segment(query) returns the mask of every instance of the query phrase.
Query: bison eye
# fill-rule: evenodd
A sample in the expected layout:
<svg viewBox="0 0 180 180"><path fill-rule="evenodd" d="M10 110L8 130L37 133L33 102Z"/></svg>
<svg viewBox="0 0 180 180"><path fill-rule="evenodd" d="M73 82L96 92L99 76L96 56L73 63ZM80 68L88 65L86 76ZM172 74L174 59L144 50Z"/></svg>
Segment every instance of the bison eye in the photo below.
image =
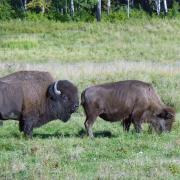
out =
<svg viewBox="0 0 180 180"><path fill-rule="evenodd" d="M62 95L62 98L64 102L67 102L68 101L68 97L66 95Z"/></svg>

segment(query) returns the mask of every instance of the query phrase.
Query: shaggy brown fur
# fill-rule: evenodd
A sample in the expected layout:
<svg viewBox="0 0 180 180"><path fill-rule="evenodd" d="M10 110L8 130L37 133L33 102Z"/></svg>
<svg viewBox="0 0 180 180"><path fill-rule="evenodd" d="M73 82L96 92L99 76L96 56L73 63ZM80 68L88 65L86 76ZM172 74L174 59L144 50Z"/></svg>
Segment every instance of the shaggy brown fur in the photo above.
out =
<svg viewBox="0 0 180 180"><path fill-rule="evenodd" d="M73 112L77 109L79 103L78 100L78 93L77 89L71 82L64 80L58 81L57 89L61 91L60 95L55 94L54 89L54 80L51 75L47 72L31 71L20 71L7 76L0 79L0 115L2 120L11 119L20 120L19 127L21 131L28 135L32 135L33 127L38 127L52 120L56 119L60 119L64 121L68 120Z"/></svg>
<svg viewBox="0 0 180 180"><path fill-rule="evenodd" d="M140 132L142 123L147 122L151 124L157 132L170 131L173 121L174 121L175 113L173 109L164 105L155 91L151 84L135 80L130 80L126 81L122 81L114 83L109 83L90 87L83 91L81 97L81 103L84 109L86 116L85 127L89 135L93 136L92 130L92 126L98 116L107 121L113 122L122 120L123 125L125 130L129 131L131 123L133 123L135 128L136 132Z"/></svg>

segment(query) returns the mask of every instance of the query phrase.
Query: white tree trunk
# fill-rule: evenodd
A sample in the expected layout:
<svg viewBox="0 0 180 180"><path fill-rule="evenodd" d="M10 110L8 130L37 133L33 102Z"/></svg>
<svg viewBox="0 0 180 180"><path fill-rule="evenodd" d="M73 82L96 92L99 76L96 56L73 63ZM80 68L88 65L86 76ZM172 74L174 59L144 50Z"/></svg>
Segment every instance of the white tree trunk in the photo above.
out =
<svg viewBox="0 0 180 180"><path fill-rule="evenodd" d="M65 12L67 15L67 0L65 0Z"/></svg>
<svg viewBox="0 0 180 180"><path fill-rule="evenodd" d="M97 8L96 15L97 21L100 21L101 19L101 0L98 0Z"/></svg>
<svg viewBox="0 0 180 180"><path fill-rule="evenodd" d="M126 0L128 1L128 8L127 9L128 13L128 17L129 19L130 9L130 0Z"/></svg>
<svg viewBox="0 0 180 180"><path fill-rule="evenodd" d="M167 1L165 0L163 0L164 4L165 13L167 14L168 10L167 5Z"/></svg>
<svg viewBox="0 0 180 180"><path fill-rule="evenodd" d="M159 16L161 7L160 4L160 0L155 0L156 4L157 15L158 14Z"/></svg>
<svg viewBox="0 0 180 180"><path fill-rule="evenodd" d="M27 10L27 0L24 0L24 9Z"/></svg>
<svg viewBox="0 0 180 180"><path fill-rule="evenodd" d="M64 13L63 8L61 8L61 15L65 14Z"/></svg>
<svg viewBox="0 0 180 180"><path fill-rule="evenodd" d="M70 12L71 16L74 16L74 0L71 0L70 3Z"/></svg>
<svg viewBox="0 0 180 180"><path fill-rule="evenodd" d="M78 1L78 9L77 7L78 11L80 11L80 4L79 0Z"/></svg>
<svg viewBox="0 0 180 180"><path fill-rule="evenodd" d="M134 7L134 0L131 0L131 6Z"/></svg>
<svg viewBox="0 0 180 180"><path fill-rule="evenodd" d="M107 3L107 13L109 16L111 4L111 0L108 0Z"/></svg>
<svg viewBox="0 0 180 180"><path fill-rule="evenodd" d="M43 3L42 8L42 14L46 13L45 12L45 8Z"/></svg>

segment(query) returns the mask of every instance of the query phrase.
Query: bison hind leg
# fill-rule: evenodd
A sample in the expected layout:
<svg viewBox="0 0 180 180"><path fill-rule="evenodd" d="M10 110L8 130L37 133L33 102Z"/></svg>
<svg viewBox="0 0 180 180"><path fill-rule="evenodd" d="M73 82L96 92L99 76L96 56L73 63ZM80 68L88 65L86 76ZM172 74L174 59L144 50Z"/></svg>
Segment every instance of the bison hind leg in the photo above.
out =
<svg viewBox="0 0 180 180"><path fill-rule="evenodd" d="M86 117L86 119L85 124L84 122L85 128L86 130L88 135L92 138L94 137L92 129L92 127L96 119L96 117Z"/></svg>

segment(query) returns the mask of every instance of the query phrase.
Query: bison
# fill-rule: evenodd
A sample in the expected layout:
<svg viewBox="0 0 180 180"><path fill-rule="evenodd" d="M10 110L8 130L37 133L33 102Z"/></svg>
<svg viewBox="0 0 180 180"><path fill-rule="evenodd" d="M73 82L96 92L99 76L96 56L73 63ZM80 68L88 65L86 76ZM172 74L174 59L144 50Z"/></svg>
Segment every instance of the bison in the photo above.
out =
<svg viewBox="0 0 180 180"><path fill-rule="evenodd" d="M0 78L0 120L6 120L11 119L19 121L19 130L23 132L26 135L30 137L32 136L33 128L39 127L44 124L55 119L59 119L65 122L70 118L71 114L75 112L79 106L78 93L77 87L68 80L63 80L55 81L52 76L47 72L31 71L19 71L2 78Z"/></svg>
<svg viewBox="0 0 180 180"><path fill-rule="evenodd" d="M100 85L93 86L86 89L82 92L81 97L81 103L83 107L86 116L86 120L84 124L88 134L91 137L93 137L92 126L98 116L107 121L113 122L120 121L122 122L125 131L128 131L132 122L136 132L141 132L141 123L145 122L149 123L151 127L153 127L158 134L164 131L170 131L173 123L175 119L175 113L174 109L165 105L155 91L151 84L136 80L127 80L113 83L108 83Z"/></svg>

